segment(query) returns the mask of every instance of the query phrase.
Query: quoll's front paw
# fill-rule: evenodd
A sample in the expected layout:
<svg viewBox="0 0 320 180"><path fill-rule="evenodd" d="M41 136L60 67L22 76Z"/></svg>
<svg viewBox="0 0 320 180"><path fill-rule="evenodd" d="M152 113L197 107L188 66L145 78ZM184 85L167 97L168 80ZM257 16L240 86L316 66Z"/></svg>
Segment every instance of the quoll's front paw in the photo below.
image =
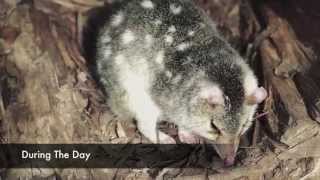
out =
<svg viewBox="0 0 320 180"><path fill-rule="evenodd" d="M159 144L176 144L176 142L174 138L162 132L159 132Z"/></svg>
<svg viewBox="0 0 320 180"><path fill-rule="evenodd" d="M175 140L175 139L168 135L162 132L159 132L159 144L162 144L159 146L159 150L164 152L173 150L174 149L176 144L177 144Z"/></svg>
<svg viewBox="0 0 320 180"><path fill-rule="evenodd" d="M181 130L179 130L178 134L180 142L182 143L191 144L198 144L202 143L202 139L198 136L194 134L187 131Z"/></svg>

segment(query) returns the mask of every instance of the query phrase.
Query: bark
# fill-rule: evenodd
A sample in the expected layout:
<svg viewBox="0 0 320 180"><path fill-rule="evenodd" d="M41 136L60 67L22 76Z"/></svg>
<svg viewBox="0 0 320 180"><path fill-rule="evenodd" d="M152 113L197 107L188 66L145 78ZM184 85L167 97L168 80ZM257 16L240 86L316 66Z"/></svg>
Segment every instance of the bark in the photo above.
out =
<svg viewBox="0 0 320 180"><path fill-rule="evenodd" d="M223 168L215 171L190 169L166 169L160 172L154 169L154 173L163 178L176 177L186 179L258 179L320 179L320 137L319 133L320 125L320 64L319 53L320 43L318 30L320 26L318 22L319 3L315 1L305 2L294 0L281 1L271 0L262 2L246 0L200 0L195 2L215 20L220 31L229 41L248 61L259 77L261 83L268 91L269 97L259 108L255 125L243 138L236 167L227 169ZM95 13L94 9L102 6L104 2L100 0L27 0L20 1L7 0L0 0L0 142L5 143L116 143L142 142L133 124L117 121L104 103L105 97L90 70L90 66L93 60L90 52L84 53L84 49L92 44L83 36L88 17ZM13 169L0 171L8 178L57 177L75 179L87 178L100 179L112 178L139 179L149 179L151 173L144 170L130 169L35 169ZM82 41L90 43L83 46Z"/></svg>

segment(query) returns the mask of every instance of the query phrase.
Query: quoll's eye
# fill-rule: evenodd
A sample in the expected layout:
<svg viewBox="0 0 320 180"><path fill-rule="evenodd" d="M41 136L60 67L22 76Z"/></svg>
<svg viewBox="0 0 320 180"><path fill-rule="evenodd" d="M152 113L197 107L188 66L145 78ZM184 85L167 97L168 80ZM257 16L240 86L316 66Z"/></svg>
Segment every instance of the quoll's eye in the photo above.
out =
<svg viewBox="0 0 320 180"><path fill-rule="evenodd" d="M221 134L221 132L219 128L212 122L214 121L211 121L211 125L210 123L212 129L214 129L212 130L219 134Z"/></svg>
<svg viewBox="0 0 320 180"><path fill-rule="evenodd" d="M215 109L217 106L217 104L215 104L209 103L209 106L213 109Z"/></svg>

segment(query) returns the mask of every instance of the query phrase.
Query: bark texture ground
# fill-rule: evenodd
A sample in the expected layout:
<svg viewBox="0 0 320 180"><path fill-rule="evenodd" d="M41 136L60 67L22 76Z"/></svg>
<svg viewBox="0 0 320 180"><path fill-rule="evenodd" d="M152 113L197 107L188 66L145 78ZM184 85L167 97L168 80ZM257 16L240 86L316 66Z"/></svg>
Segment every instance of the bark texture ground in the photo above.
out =
<svg viewBox="0 0 320 180"><path fill-rule="evenodd" d="M157 177L166 179L174 177L178 179L275 179L320 179L320 62L319 56L320 52L320 24L319 20L320 4L317 0L309 1L288 0L284 1L271 0L267 1L233 0L199 0L195 2L214 19L222 33L237 50L245 57L255 70L269 94L268 98L260 108L253 128L243 137L236 167L217 172L206 169L166 169L160 172ZM122 143L143 141L132 124L120 122L115 118L104 103L105 98L89 72L88 65L92 59L84 58L81 44L84 26L92 9L103 6L104 0L0 0L0 142L5 143ZM63 179L150 179L150 171L142 169L7 169L0 170L1 177L8 179L24 178L29 179L55 179L59 176Z"/></svg>

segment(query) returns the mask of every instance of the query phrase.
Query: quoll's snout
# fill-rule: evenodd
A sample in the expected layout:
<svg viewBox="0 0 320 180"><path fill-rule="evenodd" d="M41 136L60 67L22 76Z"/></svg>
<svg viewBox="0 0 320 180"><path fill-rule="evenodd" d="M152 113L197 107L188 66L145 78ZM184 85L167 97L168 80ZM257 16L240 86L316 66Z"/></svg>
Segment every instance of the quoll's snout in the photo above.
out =
<svg viewBox="0 0 320 180"><path fill-rule="evenodd" d="M239 144L239 140L237 139L235 139L228 142L222 143L214 143L213 145L216 151L220 157L224 162L225 167L226 166L230 166L234 164L237 151Z"/></svg>
<svg viewBox="0 0 320 180"><path fill-rule="evenodd" d="M234 164L236 155L237 155L237 151L239 146L239 141L240 141L238 136L224 135L220 135L214 142L210 142L212 143L214 148L222 160L224 161L224 165L226 166L230 166Z"/></svg>

